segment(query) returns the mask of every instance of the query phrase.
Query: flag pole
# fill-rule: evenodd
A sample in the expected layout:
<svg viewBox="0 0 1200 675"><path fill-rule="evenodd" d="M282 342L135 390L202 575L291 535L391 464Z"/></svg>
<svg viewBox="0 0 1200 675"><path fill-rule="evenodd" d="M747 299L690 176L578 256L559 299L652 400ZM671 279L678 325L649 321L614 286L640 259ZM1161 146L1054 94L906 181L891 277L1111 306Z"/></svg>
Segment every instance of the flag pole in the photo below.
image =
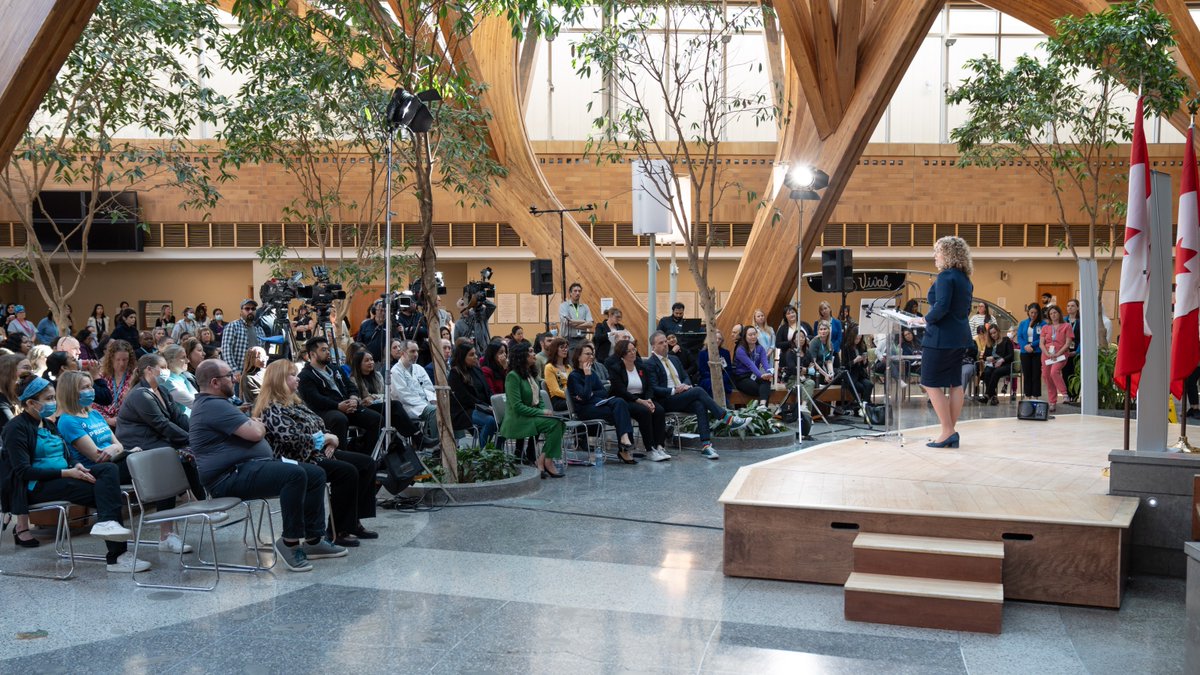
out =
<svg viewBox="0 0 1200 675"><path fill-rule="evenodd" d="M1187 407L1188 393L1185 385L1177 411L1180 424L1180 436L1178 441L1171 447L1185 453L1199 453L1200 449L1190 443L1187 438ZM1189 148L1194 134L1194 119L1197 109L1197 100L1193 99L1188 105L1189 113L1189 128L1188 132ZM1194 162L1194 154L1188 152L1185 161ZM1184 214L1180 213L1181 221Z"/></svg>
<svg viewBox="0 0 1200 675"><path fill-rule="evenodd" d="M1127 374L1125 384L1124 421L1124 442L1123 449L1127 451L1130 449L1130 427L1131 405L1131 398L1130 391L1132 384L1132 377Z"/></svg>

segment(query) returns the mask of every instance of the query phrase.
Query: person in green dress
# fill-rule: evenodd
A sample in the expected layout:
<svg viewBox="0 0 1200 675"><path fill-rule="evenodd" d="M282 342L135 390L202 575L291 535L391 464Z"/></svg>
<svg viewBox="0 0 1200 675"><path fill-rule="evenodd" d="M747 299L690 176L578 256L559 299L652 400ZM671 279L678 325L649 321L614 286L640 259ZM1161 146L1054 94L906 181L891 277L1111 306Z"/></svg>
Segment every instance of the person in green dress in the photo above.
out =
<svg viewBox="0 0 1200 675"><path fill-rule="evenodd" d="M535 465L541 472L541 477L559 478L564 474L554 471L554 461L561 457L565 423L557 417L541 393L536 377L536 354L531 351L528 344L522 343L513 346L510 360L510 370L505 379L506 410L501 428L501 435L505 438L516 439L534 437L542 433L545 437L542 453L538 455Z"/></svg>

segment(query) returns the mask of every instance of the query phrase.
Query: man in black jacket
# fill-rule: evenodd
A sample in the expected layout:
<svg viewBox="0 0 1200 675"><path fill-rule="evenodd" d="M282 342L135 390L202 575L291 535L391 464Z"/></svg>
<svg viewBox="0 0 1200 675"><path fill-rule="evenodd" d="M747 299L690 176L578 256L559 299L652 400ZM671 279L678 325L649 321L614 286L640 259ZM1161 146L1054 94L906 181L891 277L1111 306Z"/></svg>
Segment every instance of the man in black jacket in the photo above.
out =
<svg viewBox="0 0 1200 675"><path fill-rule="evenodd" d="M347 431L350 424L363 429L362 445L357 450L368 454L373 451L381 430L383 418L380 414L360 404L359 392L354 384L344 376L340 368L330 367L332 356L328 340L323 337L314 337L305 342L305 348L308 358L308 366L300 371L298 393L307 406L322 418L330 432L339 438L339 447L348 448Z"/></svg>
<svg viewBox="0 0 1200 675"><path fill-rule="evenodd" d="M663 406L667 412L694 414L697 418L697 429L702 446L701 453L704 457L714 460L719 458L711 443L709 415L736 430L745 426L750 422L720 407L703 389L691 385L689 376L679 360L668 352L667 336L662 332L657 330L651 337L652 355L645 360L646 371L655 402Z"/></svg>

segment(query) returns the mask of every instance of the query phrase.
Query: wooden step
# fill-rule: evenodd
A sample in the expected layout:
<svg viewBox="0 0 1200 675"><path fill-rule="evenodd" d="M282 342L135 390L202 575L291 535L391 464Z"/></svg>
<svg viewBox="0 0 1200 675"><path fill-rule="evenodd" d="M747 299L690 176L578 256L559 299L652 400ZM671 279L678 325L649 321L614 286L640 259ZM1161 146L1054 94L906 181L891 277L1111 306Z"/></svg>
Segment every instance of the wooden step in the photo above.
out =
<svg viewBox="0 0 1200 675"><path fill-rule="evenodd" d="M1004 547L1002 542L900 535L864 532L857 535L853 545L854 555L853 571L862 573L986 583L1001 583Z"/></svg>
<svg viewBox="0 0 1200 675"><path fill-rule="evenodd" d="M945 580L854 572L845 583L844 615L847 620L926 628L991 633L999 633L1001 629L1003 602L1003 584Z"/></svg>

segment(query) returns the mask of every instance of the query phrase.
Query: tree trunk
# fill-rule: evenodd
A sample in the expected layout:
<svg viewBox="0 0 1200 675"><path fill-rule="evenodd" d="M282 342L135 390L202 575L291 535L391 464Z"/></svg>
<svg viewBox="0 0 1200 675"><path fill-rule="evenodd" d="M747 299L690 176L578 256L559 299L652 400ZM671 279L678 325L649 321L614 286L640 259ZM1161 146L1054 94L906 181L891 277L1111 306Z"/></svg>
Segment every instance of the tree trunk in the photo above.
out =
<svg viewBox="0 0 1200 675"><path fill-rule="evenodd" d="M712 387L712 397L721 407L726 407L723 373L716 337L716 291L709 286L706 266L699 264L696 242L692 241L687 250L689 268L698 291L699 302L706 328L705 345L709 355L708 364L698 364L702 367L708 366Z"/></svg>
<svg viewBox="0 0 1200 675"><path fill-rule="evenodd" d="M420 254L424 309L429 329L430 350L434 367L434 380L436 395L437 420L446 482L457 483L459 478L458 473L456 449L450 410L446 364L440 346L440 322L436 304L437 294L437 284L435 276L437 269L437 254L432 235L433 211L433 197L428 139L425 134L413 134L414 172L416 179L416 194L419 205L419 224L421 228L421 250Z"/></svg>

